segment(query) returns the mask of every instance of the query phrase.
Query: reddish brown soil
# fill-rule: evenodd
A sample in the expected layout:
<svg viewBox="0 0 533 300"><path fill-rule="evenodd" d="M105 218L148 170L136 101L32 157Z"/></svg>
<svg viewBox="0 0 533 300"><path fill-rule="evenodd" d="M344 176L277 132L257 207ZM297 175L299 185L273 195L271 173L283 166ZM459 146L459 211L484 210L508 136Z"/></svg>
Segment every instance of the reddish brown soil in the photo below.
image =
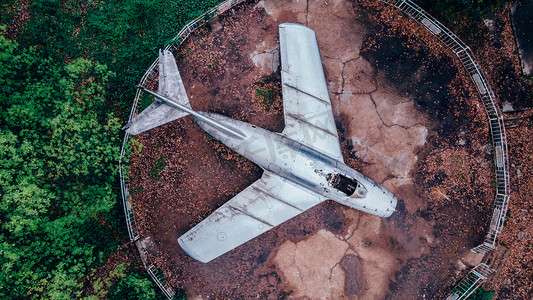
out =
<svg viewBox="0 0 533 300"><path fill-rule="evenodd" d="M509 147L509 155L511 182L511 195L508 213L501 239L501 245L509 249L500 264L497 275L488 285L487 289L496 290L496 299L533 299L533 190L532 186L533 178L533 117L533 79L522 76L510 19L510 5L496 11L494 15L490 16L493 25L485 27L485 36L484 43L479 46L476 52L486 69L496 92L500 98L505 111L504 116Z"/></svg>
<svg viewBox="0 0 533 300"><path fill-rule="evenodd" d="M506 114L507 122L507 137L510 142L509 157L511 164L511 186L512 190L507 218L500 243L509 249L507 258L499 270L500 275L488 287L497 291L498 299L533 299L533 189L531 184L533 180L533 138L533 111L529 111L520 113Z"/></svg>
<svg viewBox="0 0 533 300"><path fill-rule="evenodd" d="M30 17L29 7L30 5L30 1L14 1L11 7L5 13L9 14L13 13L14 14L12 22L6 26L6 36L10 39L15 39L20 32L21 28L29 21Z"/></svg>

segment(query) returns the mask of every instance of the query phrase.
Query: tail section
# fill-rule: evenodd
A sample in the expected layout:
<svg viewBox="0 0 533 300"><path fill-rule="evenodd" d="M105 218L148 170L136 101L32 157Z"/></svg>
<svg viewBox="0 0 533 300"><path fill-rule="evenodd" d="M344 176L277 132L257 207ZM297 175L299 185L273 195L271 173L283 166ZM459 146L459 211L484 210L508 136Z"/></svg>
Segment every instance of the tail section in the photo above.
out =
<svg viewBox="0 0 533 300"><path fill-rule="evenodd" d="M173 55L170 51L161 49L159 56L159 81L158 94L166 97L171 99L175 99L178 103L183 105L189 108L191 108L188 97L186 93L184 85L179 72L177 66L175 59Z"/></svg>
<svg viewBox="0 0 533 300"><path fill-rule="evenodd" d="M173 55L169 50L160 50L159 57L159 83L158 94L171 99L187 108L191 108L184 86ZM182 117L188 115L188 113L170 106L161 100L157 100L149 106L123 127L126 132L130 134L135 135L151 129Z"/></svg>

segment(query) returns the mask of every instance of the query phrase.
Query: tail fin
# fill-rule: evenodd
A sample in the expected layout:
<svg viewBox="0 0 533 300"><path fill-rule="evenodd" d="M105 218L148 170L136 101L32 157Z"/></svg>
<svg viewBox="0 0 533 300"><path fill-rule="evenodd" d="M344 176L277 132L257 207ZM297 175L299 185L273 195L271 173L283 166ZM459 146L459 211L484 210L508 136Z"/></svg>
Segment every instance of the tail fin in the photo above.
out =
<svg viewBox="0 0 533 300"><path fill-rule="evenodd" d="M173 55L169 50L160 50L159 57L159 84L158 93L179 103L189 108L191 108L184 86ZM135 135L164 124L187 115L187 113L174 108L157 99L156 101L149 106L123 127L126 132L130 134Z"/></svg>

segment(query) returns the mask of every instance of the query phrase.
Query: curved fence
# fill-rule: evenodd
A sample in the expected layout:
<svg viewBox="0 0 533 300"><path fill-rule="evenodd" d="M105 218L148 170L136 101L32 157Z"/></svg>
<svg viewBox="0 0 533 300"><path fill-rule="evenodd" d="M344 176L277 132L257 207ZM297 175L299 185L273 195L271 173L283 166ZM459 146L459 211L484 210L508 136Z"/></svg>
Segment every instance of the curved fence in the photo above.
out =
<svg viewBox="0 0 533 300"><path fill-rule="evenodd" d="M134 214L131 205L131 197L129 181L127 175L128 170L125 164L127 150L130 140L130 135L125 133L120 154L119 165L119 171L121 194L128 233L130 241L134 243L140 239L140 234L136 224ZM205 24L214 17L223 13L246 0L226 0L217 5L184 26L172 40L170 44L165 47L166 50L177 50L180 45L185 41L194 30ZM158 74L158 57L146 71L138 84L139 88L137 89L129 116L128 121L132 120L138 112L138 106L141 95L141 91L140 87L146 87ZM170 299L175 298L176 292L166 283L162 273L158 272L154 265L148 262L146 256L140 248L141 259L149 275L161 289L166 296Z"/></svg>
<svg viewBox="0 0 533 300"><path fill-rule="evenodd" d="M498 238L502 231L508 207L510 190L509 189L510 183L508 163L508 149L504 124L503 116L496 104L496 98L483 72L476 61L470 48L456 35L413 2L409 0L378 0L394 6L422 25L456 55L466 69L477 89L488 117L494 151L495 184L496 192L493 213L488 231L482 244L472 249L472 251L483 256L497 247ZM490 273L485 264L479 264L460 282L447 299L465 299L477 289Z"/></svg>

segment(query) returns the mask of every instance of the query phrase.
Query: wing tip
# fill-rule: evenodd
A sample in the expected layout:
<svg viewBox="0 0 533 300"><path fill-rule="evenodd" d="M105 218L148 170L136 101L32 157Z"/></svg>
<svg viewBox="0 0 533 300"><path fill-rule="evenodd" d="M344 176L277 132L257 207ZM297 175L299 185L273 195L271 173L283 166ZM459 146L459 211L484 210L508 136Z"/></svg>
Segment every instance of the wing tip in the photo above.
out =
<svg viewBox="0 0 533 300"><path fill-rule="evenodd" d="M304 25L296 23L283 23L279 25L279 29L295 29L308 31L314 33L314 31L308 27Z"/></svg>
<svg viewBox="0 0 533 300"><path fill-rule="evenodd" d="M191 249L182 238L181 236L178 240L178 243L184 252L188 255L194 259L199 261L203 263L207 263L213 259L206 259L201 256Z"/></svg>

